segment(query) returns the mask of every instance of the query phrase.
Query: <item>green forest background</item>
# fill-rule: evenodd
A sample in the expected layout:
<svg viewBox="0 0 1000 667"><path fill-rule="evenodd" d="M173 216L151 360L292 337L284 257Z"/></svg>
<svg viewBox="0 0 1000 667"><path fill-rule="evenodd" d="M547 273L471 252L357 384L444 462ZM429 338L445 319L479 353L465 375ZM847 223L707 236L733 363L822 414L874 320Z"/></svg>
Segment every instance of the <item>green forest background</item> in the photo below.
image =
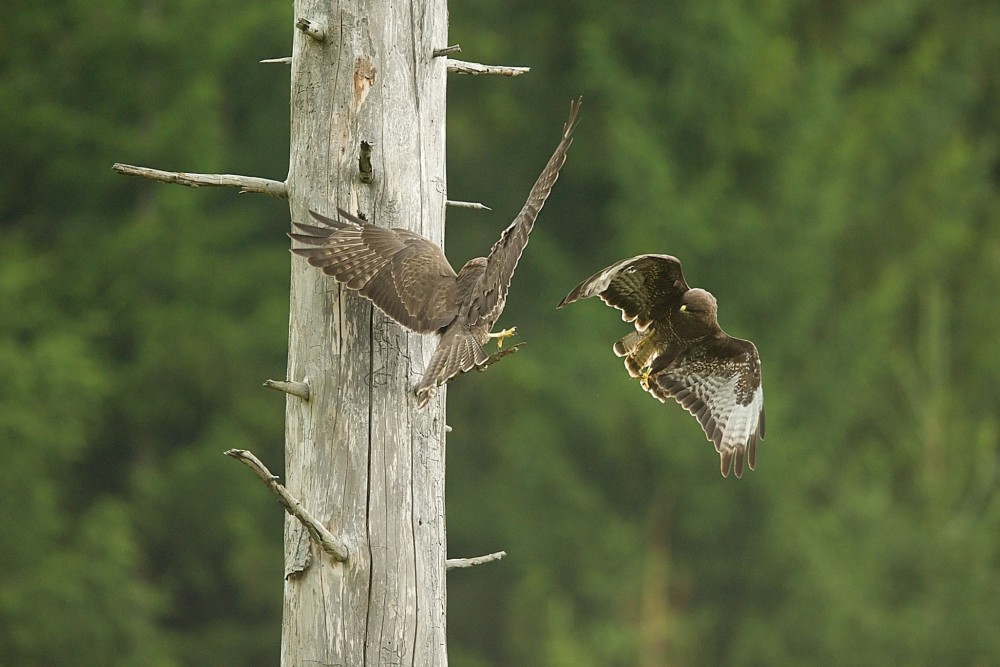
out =
<svg viewBox="0 0 1000 667"><path fill-rule="evenodd" d="M585 95L583 117L569 159L517 271L501 326L517 325L528 347L483 375L472 374L449 387L448 538L452 557L507 549L503 562L449 575L449 640L452 665L550 667L697 665L1000 665L1000 4L994 1L596 0L452 0L449 43L461 43L469 60L533 67L523 78L449 78L448 175L451 198L486 202L494 213L448 210L447 249L454 265L485 252L511 219L554 146L571 98ZM285 372L289 260L287 202L225 190L193 190L114 175L114 161L181 170L285 177L288 151L288 69L256 62L291 52L292 2L249 0L57 0L15 5L0 24L0 665L275 665L279 653L282 512L255 478L221 452L241 446L281 470L284 398L259 384ZM715 292L726 331L755 341L762 357L769 427L755 471L738 480L720 478L717 457L692 417L641 392L609 349L628 327L599 302L553 307L582 278L621 258L650 251L681 257L689 283Z"/></svg>

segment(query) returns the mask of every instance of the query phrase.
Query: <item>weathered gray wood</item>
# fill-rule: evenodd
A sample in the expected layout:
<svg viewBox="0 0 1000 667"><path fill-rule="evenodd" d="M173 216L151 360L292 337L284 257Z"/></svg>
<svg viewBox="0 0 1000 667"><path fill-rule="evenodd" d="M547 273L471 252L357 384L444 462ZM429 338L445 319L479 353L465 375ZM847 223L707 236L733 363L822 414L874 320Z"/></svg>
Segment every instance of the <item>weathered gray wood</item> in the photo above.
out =
<svg viewBox="0 0 1000 667"><path fill-rule="evenodd" d="M285 183L264 178L227 174L205 174L182 172L174 172L120 163L115 163L112 168L119 174L139 176L162 182L183 185L190 187L238 187L242 193L263 193L279 198L285 198L287 194Z"/></svg>
<svg viewBox="0 0 1000 667"><path fill-rule="evenodd" d="M286 486L322 521L351 545L350 558L343 564L313 546L311 561L294 552L302 526L293 519L285 522L286 578L282 649L282 665L416 665L433 667L447 665L445 638L444 387L423 412L416 412L413 388L433 350L434 338L409 333L298 257L292 259L288 374L310 386L309 401L287 397ZM377 225L410 228L438 243L443 242L445 199L445 91L447 63L432 52L448 43L446 0L343 0L337 4L315 0L296 0L294 16L325 27L322 43L295 29L291 78L291 156L287 184L292 220L309 224L308 207L331 216L337 206L364 214ZM372 181L364 184L358 175L361 141L371 144Z"/></svg>
<svg viewBox="0 0 1000 667"><path fill-rule="evenodd" d="M477 63L458 60L448 58L448 70L456 73L472 75L498 75L512 77L521 75L530 71L530 67L485 65Z"/></svg>
<svg viewBox="0 0 1000 667"><path fill-rule="evenodd" d="M284 486L279 483L276 476L253 454L247 450L231 449L223 453L247 465L269 488L290 515L294 516L307 530L310 535L323 549L337 561L343 562L348 559L350 552L349 546L338 536L331 533L324 524L313 517L298 500L291 495ZM445 563L450 567L451 560Z"/></svg>

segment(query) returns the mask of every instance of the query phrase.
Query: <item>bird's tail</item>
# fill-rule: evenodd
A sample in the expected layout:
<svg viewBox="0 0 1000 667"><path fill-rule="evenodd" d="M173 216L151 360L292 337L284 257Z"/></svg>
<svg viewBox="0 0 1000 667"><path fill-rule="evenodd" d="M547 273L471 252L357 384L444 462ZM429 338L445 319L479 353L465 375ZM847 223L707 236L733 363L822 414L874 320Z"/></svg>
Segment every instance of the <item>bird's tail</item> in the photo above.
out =
<svg viewBox="0 0 1000 667"><path fill-rule="evenodd" d="M613 348L615 354L620 357L624 357L624 363L631 377L639 377L643 368L649 365L656 352L655 347L651 344L649 335L635 331L631 331L616 342Z"/></svg>
<svg viewBox="0 0 1000 667"><path fill-rule="evenodd" d="M485 362L488 358L480 343L467 326L456 325L450 328L443 335L425 370L423 377L416 387L417 405L418 409L422 409L436 393L436 388L461 372L468 371Z"/></svg>

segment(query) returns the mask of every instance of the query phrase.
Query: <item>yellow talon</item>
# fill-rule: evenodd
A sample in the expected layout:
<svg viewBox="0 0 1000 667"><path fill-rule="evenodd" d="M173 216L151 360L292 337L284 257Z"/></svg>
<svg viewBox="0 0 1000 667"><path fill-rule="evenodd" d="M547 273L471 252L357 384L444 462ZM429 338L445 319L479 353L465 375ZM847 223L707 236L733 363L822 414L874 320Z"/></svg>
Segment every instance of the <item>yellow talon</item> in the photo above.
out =
<svg viewBox="0 0 1000 667"><path fill-rule="evenodd" d="M649 391L650 387L649 381L650 377L650 368L648 367L642 370L639 379L640 383L644 390Z"/></svg>
<svg viewBox="0 0 1000 667"><path fill-rule="evenodd" d="M488 334L489 338L493 338L497 340L497 345L498 349L501 349L503 345L503 341L508 338L512 337L516 334L517 328L516 326L496 333L492 333Z"/></svg>

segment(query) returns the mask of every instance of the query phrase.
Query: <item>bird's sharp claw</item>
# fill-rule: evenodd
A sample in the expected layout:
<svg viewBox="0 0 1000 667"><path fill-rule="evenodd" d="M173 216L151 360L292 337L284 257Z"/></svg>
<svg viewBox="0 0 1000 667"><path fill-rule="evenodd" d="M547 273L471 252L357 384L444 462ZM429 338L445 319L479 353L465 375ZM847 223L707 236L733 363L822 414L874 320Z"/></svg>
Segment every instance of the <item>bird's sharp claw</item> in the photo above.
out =
<svg viewBox="0 0 1000 667"><path fill-rule="evenodd" d="M641 373L639 379L640 383L644 390L649 391L650 385L649 383L650 379L650 370L648 367L641 370Z"/></svg>
<svg viewBox="0 0 1000 667"><path fill-rule="evenodd" d="M504 339L512 337L516 334L517 328L516 326L494 333L490 333L488 337L496 339L498 349L502 348Z"/></svg>
<svg viewBox="0 0 1000 667"><path fill-rule="evenodd" d="M491 333L489 338L497 338L497 348L498 350L503 347L503 342L517 333L517 327L512 327L509 329L505 329L496 333Z"/></svg>

